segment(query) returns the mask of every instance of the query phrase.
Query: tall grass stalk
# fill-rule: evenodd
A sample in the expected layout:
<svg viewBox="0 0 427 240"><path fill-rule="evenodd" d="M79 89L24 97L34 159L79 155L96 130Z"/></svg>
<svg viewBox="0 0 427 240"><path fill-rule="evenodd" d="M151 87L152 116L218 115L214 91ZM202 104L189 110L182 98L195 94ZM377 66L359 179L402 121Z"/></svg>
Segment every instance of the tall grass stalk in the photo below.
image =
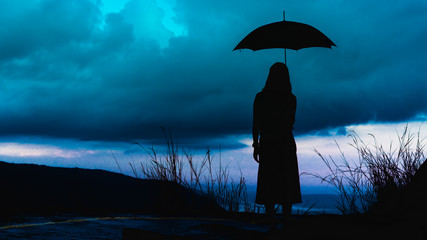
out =
<svg viewBox="0 0 427 240"><path fill-rule="evenodd" d="M308 173L335 187L340 197L338 201L338 210L343 214L359 214L371 212L372 208L391 200L395 198L411 181L414 175L417 170L425 160L425 146L420 138L420 132L416 134L411 133L406 125L401 135L397 134L399 141L396 149L391 142L387 148L379 142L373 134L369 134L373 141L373 145L365 143L355 131L349 134L352 140L351 146L358 152L358 159L351 161L347 159L337 142L335 142L340 154L338 161L330 156L326 157L315 149L315 151L327 167L329 174L322 176L318 174Z"/></svg>
<svg viewBox="0 0 427 240"><path fill-rule="evenodd" d="M153 147L147 147L135 142L148 156L148 161L141 162L138 167L138 171L141 173L143 178L175 182L204 196L216 202L227 210L233 212L239 212L242 205L245 210L249 208L249 204L246 184L246 180L243 176L241 171L237 181L230 176L229 168L231 161L224 165L220 155L219 160L214 162L214 158L209 148L202 159L195 159L194 152L181 150L174 141L171 135L165 132L166 146L166 152L160 156ZM135 164L130 164L135 176L139 176L136 171L137 168ZM214 163L218 165L218 167L214 167Z"/></svg>

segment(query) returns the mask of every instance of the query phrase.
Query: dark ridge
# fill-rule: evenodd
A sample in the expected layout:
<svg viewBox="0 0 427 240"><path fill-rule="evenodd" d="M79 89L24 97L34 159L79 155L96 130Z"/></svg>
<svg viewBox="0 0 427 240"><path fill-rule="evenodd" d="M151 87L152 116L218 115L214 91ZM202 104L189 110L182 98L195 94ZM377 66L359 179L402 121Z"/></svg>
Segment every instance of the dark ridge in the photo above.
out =
<svg viewBox="0 0 427 240"><path fill-rule="evenodd" d="M416 219L421 217L424 218L427 214L427 161L425 161L415 173L408 185L403 187L394 189L385 195L375 203L369 213L375 216L384 216L391 219L395 218L408 217Z"/></svg>
<svg viewBox="0 0 427 240"><path fill-rule="evenodd" d="M206 199L174 182L169 182L153 180L143 180L121 174L100 170L91 170L87 169L51 167L31 164L16 164L0 162L1 205L0 210L3 216L18 214L45 214L62 212L79 213L92 213L96 214L105 213L136 213L159 214L217 214L226 211L214 202Z"/></svg>
<svg viewBox="0 0 427 240"><path fill-rule="evenodd" d="M427 158L416 172L404 193L404 199L403 204L404 202L403 210L407 215L411 215L418 218L422 217L424 219L427 214Z"/></svg>

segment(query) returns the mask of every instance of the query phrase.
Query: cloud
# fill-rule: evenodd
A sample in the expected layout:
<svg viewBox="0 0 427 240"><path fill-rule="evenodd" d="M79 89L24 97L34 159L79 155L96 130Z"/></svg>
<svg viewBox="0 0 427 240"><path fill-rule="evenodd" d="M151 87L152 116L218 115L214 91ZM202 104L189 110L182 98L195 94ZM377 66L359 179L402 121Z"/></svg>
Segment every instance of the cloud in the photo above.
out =
<svg viewBox="0 0 427 240"><path fill-rule="evenodd" d="M92 33L92 26L99 22L100 13L92 1L58 1L46 0L44 1L23 1L5 2L1 3L2 13L0 19L2 26L0 45L1 54L0 59L5 59L24 58L36 51L44 50L51 51L55 51L55 48L74 42L86 41Z"/></svg>
<svg viewBox="0 0 427 240"><path fill-rule="evenodd" d="M283 1L272 1L268 3L232 1L129 1L116 11L104 11L100 1L81 0L75 1L46 1L0 2L0 22L6 23L0 32L0 131L2 135L34 135L67 138L105 140L125 140L162 138L161 126L170 129L179 139L220 139L225 136L250 133L253 97L263 87L270 65L277 61L283 61L283 51L277 50L231 52L235 45L251 30L265 23L281 20L282 12L276 9L286 9L286 19L311 24L327 34L339 47L331 49L306 49L298 51L288 51L288 62L294 91L298 101L296 132L301 134L316 130L372 121L404 121L427 112L427 82L425 78L427 50L424 46L427 36L426 4L418 1L408 1L391 4L385 1L335 2L331 4L309 1L302 3Z"/></svg>
<svg viewBox="0 0 427 240"><path fill-rule="evenodd" d="M37 157L64 158L68 159L69 158L74 158L81 157L87 155L94 154L95 152L90 150L86 151L81 151L66 149L62 149L58 147L54 146L45 145L29 144L25 144L10 142L8 143L0 143L0 156L7 157L20 157L18 158L26 157L30 157L34 158Z"/></svg>

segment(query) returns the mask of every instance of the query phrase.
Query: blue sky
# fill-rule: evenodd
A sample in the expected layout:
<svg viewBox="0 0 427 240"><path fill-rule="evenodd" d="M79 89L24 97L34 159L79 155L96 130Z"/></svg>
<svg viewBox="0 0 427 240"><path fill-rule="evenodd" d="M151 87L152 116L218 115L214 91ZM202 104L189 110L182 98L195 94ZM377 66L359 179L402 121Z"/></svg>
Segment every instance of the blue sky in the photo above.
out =
<svg viewBox="0 0 427 240"><path fill-rule="evenodd" d="M283 50L231 51L239 41L252 30L259 26L282 19L282 11L286 10L286 20L308 23L325 33L338 47L330 49L314 48L288 52L287 60L294 92L298 100L295 133L299 138L314 143L318 140L345 135L350 126L391 126L388 131L394 133L398 124L410 122L417 128L427 117L427 1L342 1L336 0L314 1L249 1L135 0L121 1L83 0L67 1L45 0L0 1L0 145L0 155L7 161L44 163L52 165L114 169L114 162L110 163L112 151L117 153L123 162L135 160L128 155L137 151L131 143L137 141L146 144L163 144L162 127L170 130L178 141L187 147L202 149L206 147L227 149L231 159L250 160L247 140L251 130L252 105L255 94L262 89L270 66L275 62L283 60ZM251 172L257 165L249 165L247 172Z"/></svg>

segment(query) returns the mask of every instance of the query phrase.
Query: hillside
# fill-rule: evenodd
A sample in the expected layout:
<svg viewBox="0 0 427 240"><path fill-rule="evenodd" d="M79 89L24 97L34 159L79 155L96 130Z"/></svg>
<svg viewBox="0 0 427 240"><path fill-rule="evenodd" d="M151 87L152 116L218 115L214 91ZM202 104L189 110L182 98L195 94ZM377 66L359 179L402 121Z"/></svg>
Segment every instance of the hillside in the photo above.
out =
<svg viewBox="0 0 427 240"><path fill-rule="evenodd" d="M75 168L67 168L51 167L29 164L16 164L0 162L1 203L0 208L3 214L65 212L94 213L130 212L134 213L167 214L216 213L224 211L219 206L211 202L175 183L138 179L121 174L100 170L94 170Z"/></svg>

